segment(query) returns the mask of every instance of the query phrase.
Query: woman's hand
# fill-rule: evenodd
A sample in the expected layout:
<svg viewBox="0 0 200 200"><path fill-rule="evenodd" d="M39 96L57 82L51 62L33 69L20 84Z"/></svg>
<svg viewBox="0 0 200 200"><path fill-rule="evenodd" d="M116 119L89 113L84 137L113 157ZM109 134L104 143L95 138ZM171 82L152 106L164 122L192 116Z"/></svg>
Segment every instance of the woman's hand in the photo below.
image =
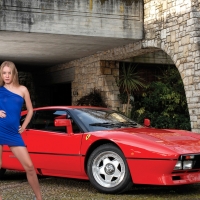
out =
<svg viewBox="0 0 200 200"><path fill-rule="evenodd" d="M4 110L0 110L0 118L5 118L6 116L6 112Z"/></svg>
<svg viewBox="0 0 200 200"><path fill-rule="evenodd" d="M21 134L25 129L21 126L19 126L19 128L18 132Z"/></svg>

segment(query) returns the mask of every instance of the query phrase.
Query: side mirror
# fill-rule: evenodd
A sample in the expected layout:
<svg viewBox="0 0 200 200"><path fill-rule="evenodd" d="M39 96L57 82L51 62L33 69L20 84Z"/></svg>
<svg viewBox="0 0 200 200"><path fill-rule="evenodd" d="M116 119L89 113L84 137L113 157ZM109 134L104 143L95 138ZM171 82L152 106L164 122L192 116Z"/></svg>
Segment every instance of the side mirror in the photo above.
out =
<svg viewBox="0 0 200 200"><path fill-rule="evenodd" d="M72 128L71 120L67 119L55 119L54 121L54 125L57 126L66 126L66 131L68 134L72 134L73 133Z"/></svg>
<svg viewBox="0 0 200 200"><path fill-rule="evenodd" d="M146 127L150 127L150 120L148 119L144 119L144 126Z"/></svg>

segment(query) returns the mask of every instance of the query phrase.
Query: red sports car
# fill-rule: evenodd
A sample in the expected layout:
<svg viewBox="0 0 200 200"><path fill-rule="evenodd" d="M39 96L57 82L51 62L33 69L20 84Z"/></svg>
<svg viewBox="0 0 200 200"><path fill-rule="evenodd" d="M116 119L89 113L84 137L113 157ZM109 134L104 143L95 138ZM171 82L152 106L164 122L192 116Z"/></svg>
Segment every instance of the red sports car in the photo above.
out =
<svg viewBox="0 0 200 200"><path fill-rule="evenodd" d="M133 184L174 185L191 184L200 182L200 135L198 134L183 130L175 130L150 128L147 120L143 126L128 118L120 113L107 108L75 106L57 106L55 107L46 107L34 109L34 114L30 123L22 135L35 167L38 175L65 177L83 179L89 179L92 185L101 192L106 193L121 193L128 189ZM3 146L3 163L1 171L1 175L8 169L13 170L24 171L19 162L13 155L8 146ZM21 122L23 122L27 112L23 111L21 115Z"/></svg>

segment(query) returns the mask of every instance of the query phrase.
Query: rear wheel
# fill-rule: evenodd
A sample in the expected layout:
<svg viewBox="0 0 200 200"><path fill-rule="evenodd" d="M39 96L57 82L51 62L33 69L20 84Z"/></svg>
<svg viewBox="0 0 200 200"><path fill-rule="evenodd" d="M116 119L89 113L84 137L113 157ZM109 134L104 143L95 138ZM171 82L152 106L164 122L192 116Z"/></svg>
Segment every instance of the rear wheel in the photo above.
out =
<svg viewBox="0 0 200 200"><path fill-rule="evenodd" d="M91 155L88 161L87 166L87 173L89 177L91 183L95 188L101 192L106 193L121 193L129 189L132 184L132 180L131 179L130 174L126 160L123 154L119 148L112 144L105 144L100 146L96 149L94 151Z"/></svg>

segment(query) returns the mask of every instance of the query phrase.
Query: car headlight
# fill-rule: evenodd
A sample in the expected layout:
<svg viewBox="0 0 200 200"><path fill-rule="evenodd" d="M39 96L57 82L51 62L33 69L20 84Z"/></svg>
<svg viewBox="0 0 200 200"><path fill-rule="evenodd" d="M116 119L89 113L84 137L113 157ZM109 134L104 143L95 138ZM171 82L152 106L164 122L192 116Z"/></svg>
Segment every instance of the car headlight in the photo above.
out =
<svg viewBox="0 0 200 200"><path fill-rule="evenodd" d="M182 161L177 161L176 166L175 164L174 170L181 170L182 168Z"/></svg>
<svg viewBox="0 0 200 200"><path fill-rule="evenodd" d="M188 169L192 169L193 165L193 161L191 160L187 161L183 161L183 168L184 170Z"/></svg>
<svg viewBox="0 0 200 200"><path fill-rule="evenodd" d="M194 165L195 159L195 155L181 155L178 160L174 168L174 170L185 170L192 169Z"/></svg>

